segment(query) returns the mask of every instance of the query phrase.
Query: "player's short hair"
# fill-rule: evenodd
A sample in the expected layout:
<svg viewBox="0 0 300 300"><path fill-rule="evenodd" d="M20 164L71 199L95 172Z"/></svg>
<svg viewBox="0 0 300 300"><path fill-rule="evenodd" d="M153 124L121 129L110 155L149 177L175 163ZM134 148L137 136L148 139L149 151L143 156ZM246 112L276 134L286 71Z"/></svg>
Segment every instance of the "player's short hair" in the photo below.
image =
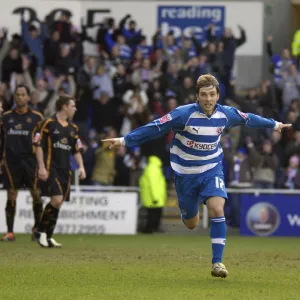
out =
<svg viewBox="0 0 300 300"><path fill-rule="evenodd" d="M201 88L205 87L209 87L212 86L216 88L218 94L220 93L220 89L218 80L212 75L210 74L204 74L206 75L202 75L198 78L196 86L196 93L198 94Z"/></svg>
<svg viewBox="0 0 300 300"><path fill-rule="evenodd" d="M69 105L69 103L72 99L74 101L76 100L72 97L68 95L61 95L57 100L55 105L56 109L57 112L61 111L64 105Z"/></svg>
<svg viewBox="0 0 300 300"><path fill-rule="evenodd" d="M32 95L31 94L30 88L26 85L24 84L19 84L15 89L15 95L17 91L19 88L24 88L25 89L28 96Z"/></svg>

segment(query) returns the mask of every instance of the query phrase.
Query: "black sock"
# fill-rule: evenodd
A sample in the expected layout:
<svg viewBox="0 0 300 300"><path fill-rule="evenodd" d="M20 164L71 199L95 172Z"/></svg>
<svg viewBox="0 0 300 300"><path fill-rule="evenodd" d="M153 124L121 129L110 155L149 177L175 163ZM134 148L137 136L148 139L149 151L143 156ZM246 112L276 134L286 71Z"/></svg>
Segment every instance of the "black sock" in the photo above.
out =
<svg viewBox="0 0 300 300"><path fill-rule="evenodd" d="M51 205L51 203L48 203L45 208L38 228L38 232L46 232L47 236L47 238L51 238L56 225L57 220L59 211L60 210L56 208Z"/></svg>
<svg viewBox="0 0 300 300"><path fill-rule="evenodd" d="M43 211L43 203L41 199L40 199L37 201L33 200L32 206L34 214L34 219L35 223L34 224L34 228L38 228L39 224L41 220L41 218Z"/></svg>
<svg viewBox="0 0 300 300"><path fill-rule="evenodd" d="M59 213L59 209L54 207L52 207L52 214L49 224L46 229L47 238L50 239L52 236L55 229Z"/></svg>
<svg viewBox="0 0 300 300"><path fill-rule="evenodd" d="M16 201L14 201L7 199L6 208L5 207L6 216L6 220L8 232L13 232L14 221L16 210Z"/></svg>

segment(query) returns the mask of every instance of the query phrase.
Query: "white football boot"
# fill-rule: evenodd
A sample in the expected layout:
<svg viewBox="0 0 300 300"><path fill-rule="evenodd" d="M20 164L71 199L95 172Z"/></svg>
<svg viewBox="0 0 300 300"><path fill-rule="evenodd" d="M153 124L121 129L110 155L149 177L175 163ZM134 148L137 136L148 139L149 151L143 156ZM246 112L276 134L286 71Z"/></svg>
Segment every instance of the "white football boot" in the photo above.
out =
<svg viewBox="0 0 300 300"><path fill-rule="evenodd" d="M217 277L226 278L228 276L228 272L224 264L220 263L216 263L212 265L212 269L211 274L213 277Z"/></svg>
<svg viewBox="0 0 300 300"><path fill-rule="evenodd" d="M48 246L48 247L53 248L61 248L62 246L62 244L58 243L52 238L48 239L47 238Z"/></svg>

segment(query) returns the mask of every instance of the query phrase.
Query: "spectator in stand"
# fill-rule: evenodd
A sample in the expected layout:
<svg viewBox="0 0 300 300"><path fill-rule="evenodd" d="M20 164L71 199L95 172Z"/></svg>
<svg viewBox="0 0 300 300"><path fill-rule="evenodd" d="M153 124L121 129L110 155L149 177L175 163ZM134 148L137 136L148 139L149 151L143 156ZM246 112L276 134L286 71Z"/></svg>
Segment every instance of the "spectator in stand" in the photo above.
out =
<svg viewBox="0 0 300 300"><path fill-rule="evenodd" d="M195 94L196 92L194 83L191 77L189 76L185 77L184 76L183 82L183 86L182 84L181 91L179 96L180 102L181 100L180 105L185 104L193 103L195 100L194 101Z"/></svg>
<svg viewBox="0 0 300 300"><path fill-rule="evenodd" d="M198 43L196 46L193 38L194 38L193 36L189 37L185 36L182 36L182 42L181 55L183 62L183 63L187 63L190 59L197 56L200 52L197 47Z"/></svg>
<svg viewBox="0 0 300 300"><path fill-rule="evenodd" d="M106 69L105 65L99 65L97 68L96 74L92 76L91 81L91 87L93 91L93 99L98 99L101 97L101 93L105 92L110 98L114 98L114 93L113 88L112 81Z"/></svg>
<svg viewBox="0 0 300 300"><path fill-rule="evenodd" d="M71 55L71 49L69 44L61 44L60 48L60 52L55 63L54 67L56 75L56 76L65 75L65 76L72 75L74 74L75 70L72 56Z"/></svg>
<svg viewBox="0 0 300 300"><path fill-rule="evenodd" d="M112 100L114 99L110 98L107 92L103 91L100 95L99 98L95 99L92 104L92 111L91 126L99 133L103 132L107 127L115 127L117 120L118 116L116 112L116 103Z"/></svg>
<svg viewBox="0 0 300 300"><path fill-rule="evenodd" d="M146 90L149 86L149 84L156 76L155 72L151 69L151 63L149 59L144 59L141 67L136 69L132 75L131 80L132 83L137 86L141 86L143 84L141 83L146 83Z"/></svg>
<svg viewBox="0 0 300 300"><path fill-rule="evenodd" d="M121 34L125 37L127 45L128 44L134 51L135 49L137 44L139 44L142 38L141 31L142 30L137 31L136 28L136 23L134 20L130 20L127 28L126 23L131 17L132 16L128 14L122 19L121 20L119 26Z"/></svg>
<svg viewBox="0 0 300 300"><path fill-rule="evenodd" d="M165 205L167 197L166 181L164 175L162 171L162 161L158 157L153 155L149 157L147 166L145 168L142 175L139 180L139 184L141 192L141 198L142 206L147 210L146 222L145 226L142 231L144 233L151 234L159 231L162 216L163 208Z"/></svg>
<svg viewBox="0 0 300 300"><path fill-rule="evenodd" d="M23 73L22 60L21 54L18 48L11 48L9 52L5 57L2 63L2 71L1 69L2 77L2 82L9 83L11 78L12 73L22 74Z"/></svg>
<svg viewBox="0 0 300 300"><path fill-rule="evenodd" d="M221 39L223 52L222 55L222 59L224 62L224 76L222 76L222 80L225 87L225 94L227 95L230 88L230 84L232 72L234 66L235 56L236 49L242 45L246 42L246 33L244 29L239 25L238 27L240 31L240 37L236 38L233 34L232 29L228 28L225 28L224 33ZM208 29L207 34L207 38L208 42L218 42L218 37L216 36L216 32L215 25L211 24Z"/></svg>
<svg viewBox="0 0 300 300"><path fill-rule="evenodd" d="M128 68L129 73L131 73L140 68L141 68L143 61L144 61L143 56L142 50L139 49L138 48L134 54L133 58Z"/></svg>
<svg viewBox="0 0 300 300"><path fill-rule="evenodd" d="M269 189L274 187L276 180L276 171L279 166L279 161L277 155L273 152L271 140L266 140L263 142L261 152L257 151L254 146L253 141L250 137L246 137L246 144L249 154L249 160L250 164L254 169L253 174L253 181L256 188L264 188Z"/></svg>
<svg viewBox="0 0 300 300"><path fill-rule="evenodd" d="M267 52L270 59L272 65L271 66L272 73L274 74L275 92L277 101L279 106L280 111L281 110L285 107L284 106L282 99L282 89L278 87L278 83L280 82L282 78L282 74L288 73L289 66L294 64L295 63L293 59L291 58L290 51L287 47L282 50L281 56L278 54L274 54L272 47L272 44L273 38L270 34L267 39Z"/></svg>
<svg viewBox="0 0 300 300"><path fill-rule="evenodd" d="M62 11L59 20L53 22L53 24L50 24L50 28L52 31L53 32L58 31L60 36L60 41L63 43L70 43L74 41L73 37L72 36L72 28L71 17L70 13L66 10L64 11Z"/></svg>
<svg viewBox="0 0 300 300"><path fill-rule="evenodd" d="M122 100L122 98L126 91L130 89L132 86L129 81L127 76L125 67L123 64L119 64L118 66L117 64L117 71L113 78L113 85L114 93L116 98L120 103Z"/></svg>
<svg viewBox="0 0 300 300"><path fill-rule="evenodd" d="M285 171L281 179L281 188L290 189L300 189L300 182L299 157L296 155L294 155L290 157L289 161L288 166Z"/></svg>
<svg viewBox="0 0 300 300"><path fill-rule="evenodd" d="M45 66L48 67L54 68L56 63L56 60L59 58L60 54L60 45L61 41L60 39L60 35L59 31L55 31L51 32L50 38L45 39L43 49L44 50Z"/></svg>
<svg viewBox="0 0 300 300"><path fill-rule="evenodd" d="M288 67L287 72L282 72L281 75L281 79L278 79L277 84L280 89L282 89L282 98L284 111L288 108L291 103L293 99L300 99L300 74L297 70L295 65L292 64Z"/></svg>
<svg viewBox="0 0 300 300"><path fill-rule="evenodd" d="M22 37L25 44L28 48L29 52L31 52L36 59L37 61L37 71L36 76L39 78L41 75L42 69L44 66L45 61L44 60L43 45L48 36L48 29L46 24L41 22L37 19L33 20L35 21L39 24L40 28L39 30L33 23L30 24L24 20L24 14L23 14L21 19L22 33Z"/></svg>
<svg viewBox="0 0 300 300"><path fill-rule="evenodd" d="M152 51L153 51L152 46L147 45L147 41L145 36L141 35L143 36L140 36L140 41L137 47L136 48L137 51L141 51L143 59L144 58L149 58Z"/></svg>
<svg viewBox="0 0 300 300"><path fill-rule="evenodd" d="M107 144L103 143L103 144L99 146L95 153L95 163L92 175L92 179L95 185L103 185L101 186L113 185L115 178L116 171L115 166L115 150L110 149ZM106 129L106 133L105 138L115 138L117 135L115 129L110 127Z"/></svg>
<svg viewBox="0 0 300 300"><path fill-rule="evenodd" d="M91 78L95 74L96 70L96 60L92 57L86 57L84 64L79 70L77 74L77 93L78 91L77 98L77 110L75 114L74 119L84 137L87 136L89 128L88 123L90 119L90 108L92 105L92 91L90 87Z"/></svg>
<svg viewBox="0 0 300 300"><path fill-rule="evenodd" d="M105 39L106 42L109 48L110 52L112 52L112 49L116 47L118 48L120 59L125 62L124 63L128 64L130 61L132 57L132 50L130 46L126 44L126 41L123 35L118 35L116 41L113 40L112 33L108 31L106 34Z"/></svg>
<svg viewBox="0 0 300 300"><path fill-rule="evenodd" d="M281 78L283 73L287 73L290 65L293 65L294 63L293 59L291 57L290 51L287 47L282 50L281 56L277 54L274 54L272 47L272 44L273 38L270 34L267 39L267 51L268 55L271 60L273 69L275 83L277 84Z"/></svg>
<svg viewBox="0 0 300 300"><path fill-rule="evenodd" d="M294 135L294 139L288 143L287 143L285 148L286 162L292 155L296 155L300 154L300 128L299 128L295 131Z"/></svg>

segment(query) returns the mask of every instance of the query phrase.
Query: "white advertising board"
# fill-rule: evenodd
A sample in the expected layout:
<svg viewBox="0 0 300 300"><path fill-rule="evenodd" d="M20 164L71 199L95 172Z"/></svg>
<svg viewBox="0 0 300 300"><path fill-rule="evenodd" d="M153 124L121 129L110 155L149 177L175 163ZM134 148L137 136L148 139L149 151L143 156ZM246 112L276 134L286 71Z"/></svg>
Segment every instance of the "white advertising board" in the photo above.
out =
<svg viewBox="0 0 300 300"><path fill-rule="evenodd" d="M143 33L147 36L149 43L159 24L161 24L165 33L170 27L167 21L182 22L182 26L175 28L175 33L179 33L178 28L183 32L189 27L193 27L194 32L199 32L204 31L200 24L205 20L215 22L221 21L223 26L232 28L235 35L239 35L238 25L241 25L245 30L247 34L247 42L237 50L237 55L251 55L258 56L263 54L263 4L260 2L231 2L188 1L174 2L168 1L164 2L140 1L74 1L58 0L54 1L42 0L32 0L25 3L21 0L12 0L6 2L0 12L0 26L9 28L10 33L20 32L20 14L17 13L13 14L16 9L24 7L29 8L36 13L39 19L43 20L50 12L56 9L67 9L73 14L72 21L75 26L80 28L80 20L82 17L86 23L89 19L89 24L102 22L104 17L113 16L117 22L127 14L131 15L133 19L137 21L138 27L143 29ZM96 52L96 47L90 45L85 49L89 52ZM195 23L198 17L200 21L199 26Z"/></svg>
<svg viewBox="0 0 300 300"><path fill-rule="evenodd" d="M54 233L69 234L127 234L129 235L136 234L138 210L138 197L137 193L131 192L120 193L114 192L71 192L71 198L69 202L63 203L56 228ZM29 192L25 191L20 191L18 196L14 229L14 233L30 233L33 223L32 199ZM0 232L6 232L5 214L6 196L6 191L0 191L0 196L2 200L0 202ZM45 204L48 203L49 199L44 199Z"/></svg>

